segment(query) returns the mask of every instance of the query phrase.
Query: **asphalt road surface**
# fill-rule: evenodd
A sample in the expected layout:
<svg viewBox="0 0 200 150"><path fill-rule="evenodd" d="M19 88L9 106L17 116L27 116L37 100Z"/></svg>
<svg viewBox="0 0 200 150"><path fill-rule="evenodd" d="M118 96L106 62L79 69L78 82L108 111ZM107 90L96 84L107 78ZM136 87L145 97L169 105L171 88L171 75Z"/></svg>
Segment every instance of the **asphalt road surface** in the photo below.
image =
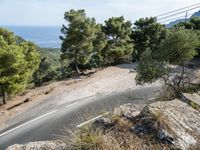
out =
<svg viewBox="0 0 200 150"><path fill-rule="evenodd" d="M123 92L117 93L113 93L106 95L97 94L96 96L80 99L70 102L57 106L53 107L49 110L45 111L37 116L31 117L27 120L25 120L7 129L0 132L0 150L4 150L9 146L15 144L21 144L34 141L40 141L57 139L65 133L67 128L70 130L76 128L80 124L93 118L99 116L102 112L106 112L111 110L116 106L131 102L132 103L150 103L154 101L156 97L159 93L158 91L159 87L140 87L140 88L132 90L131 89ZM30 109L30 113L29 115L34 111Z"/></svg>

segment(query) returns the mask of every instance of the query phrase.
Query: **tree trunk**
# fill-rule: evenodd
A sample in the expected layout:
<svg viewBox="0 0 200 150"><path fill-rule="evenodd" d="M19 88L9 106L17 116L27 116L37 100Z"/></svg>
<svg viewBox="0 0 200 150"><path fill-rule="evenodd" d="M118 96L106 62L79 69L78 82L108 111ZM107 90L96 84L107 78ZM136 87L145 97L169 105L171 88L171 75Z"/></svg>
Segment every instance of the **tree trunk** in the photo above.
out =
<svg viewBox="0 0 200 150"><path fill-rule="evenodd" d="M75 61L74 65L75 63L75 69L78 76L80 76L80 70L79 70L77 62Z"/></svg>
<svg viewBox="0 0 200 150"><path fill-rule="evenodd" d="M6 94L4 89L2 85L1 88L3 95L3 104L6 104Z"/></svg>
<svg viewBox="0 0 200 150"><path fill-rule="evenodd" d="M80 75L80 71L78 67L77 59L77 55L78 51L77 52L77 47L75 48L74 59L74 63L76 72L79 77Z"/></svg>
<svg viewBox="0 0 200 150"><path fill-rule="evenodd" d="M98 56L98 66L96 66L101 68L100 58Z"/></svg>
<svg viewBox="0 0 200 150"><path fill-rule="evenodd" d="M175 89L177 88L171 84L165 84L171 87L174 91L176 93L176 97L179 98L183 97L182 96L182 94L179 89Z"/></svg>
<svg viewBox="0 0 200 150"><path fill-rule="evenodd" d="M165 84L166 85L170 87L174 90L175 93L177 98L181 98L182 96L182 94L178 88L175 88L177 87L172 84L166 82L168 81L165 79L166 78L161 76L162 79L164 80Z"/></svg>
<svg viewBox="0 0 200 150"><path fill-rule="evenodd" d="M177 84L179 92L180 92L180 88L181 82L183 79L183 78L185 71L184 61L182 59L182 65L181 63L182 67L182 70L180 78L178 84Z"/></svg>
<svg viewBox="0 0 200 150"><path fill-rule="evenodd" d="M7 94L3 93L3 104L6 104L6 96L5 95Z"/></svg>

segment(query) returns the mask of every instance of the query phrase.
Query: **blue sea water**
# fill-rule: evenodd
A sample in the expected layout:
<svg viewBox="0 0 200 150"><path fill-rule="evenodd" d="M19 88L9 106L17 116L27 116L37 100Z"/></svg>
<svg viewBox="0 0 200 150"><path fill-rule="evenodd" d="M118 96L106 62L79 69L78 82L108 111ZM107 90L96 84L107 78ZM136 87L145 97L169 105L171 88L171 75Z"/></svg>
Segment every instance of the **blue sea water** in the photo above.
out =
<svg viewBox="0 0 200 150"><path fill-rule="evenodd" d="M36 44L41 47L46 48L50 48L48 47L55 48L60 48L61 46L61 39L60 41L59 36L61 35L60 28L62 27L56 26L4 26L4 28L6 28L11 31L15 33L14 34L19 36L25 39L26 40L34 42Z"/></svg>

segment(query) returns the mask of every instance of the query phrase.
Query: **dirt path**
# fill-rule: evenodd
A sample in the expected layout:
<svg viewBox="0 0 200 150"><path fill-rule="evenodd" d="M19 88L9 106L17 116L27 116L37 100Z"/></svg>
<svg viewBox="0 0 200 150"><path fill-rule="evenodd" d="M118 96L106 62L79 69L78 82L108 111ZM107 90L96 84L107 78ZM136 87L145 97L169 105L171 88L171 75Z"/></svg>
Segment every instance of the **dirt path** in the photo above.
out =
<svg viewBox="0 0 200 150"><path fill-rule="evenodd" d="M119 66L109 67L97 72L89 77L80 79L72 79L67 81L55 82L45 86L26 91L24 93L14 97L10 100L7 104L0 107L0 130L4 129L4 128L8 127L7 121L10 120L16 116L28 112L30 108L41 103L48 103L52 97L56 97L56 101L53 101L53 105L60 105L67 102L86 97L93 96L97 94L109 94L107 93L122 91L127 89L136 87L134 78L135 78L136 73L130 73L130 69L136 68L136 64L124 64ZM28 97L29 102L23 104L17 107L15 107L9 110L8 109L15 105L22 102L27 99ZM51 104L52 106L52 101Z"/></svg>

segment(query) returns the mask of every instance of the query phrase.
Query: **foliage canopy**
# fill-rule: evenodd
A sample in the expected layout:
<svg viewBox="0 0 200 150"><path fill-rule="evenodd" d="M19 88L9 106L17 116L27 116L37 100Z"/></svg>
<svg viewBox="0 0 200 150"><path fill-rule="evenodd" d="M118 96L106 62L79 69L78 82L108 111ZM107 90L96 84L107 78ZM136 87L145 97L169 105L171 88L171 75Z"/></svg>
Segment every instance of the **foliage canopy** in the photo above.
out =
<svg viewBox="0 0 200 150"><path fill-rule="evenodd" d="M0 29L0 84L1 92L3 95L4 104L5 102L5 98L6 94L13 94L18 92L24 89L33 73L37 68L39 63L39 55L34 44L30 42L21 41L21 42L16 43L17 38L15 37L13 33L1 28Z"/></svg>
<svg viewBox="0 0 200 150"><path fill-rule="evenodd" d="M142 18L138 20L134 23L134 29L132 33L131 37L133 40L135 45L135 49L136 51L134 54L137 56L133 56L137 59L139 59L144 51L148 48L152 50L154 50L158 48L158 46L162 40L163 39L165 38L166 29L165 29L164 25L161 24L157 22L156 18L150 17L152 18Z"/></svg>
<svg viewBox="0 0 200 150"><path fill-rule="evenodd" d="M80 73L78 66L80 64L87 64L89 61L91 57L94 48L93 44L97 36L98 31L101 29L99 25L97 25L95 19L93 18L88 18L84 10L80 10L74 11L76 10L71 10L67 12L66 11L64 19L68 22L68 26L63 25L61 32L62 32L64 36L61 36L61 40L63 40L62 46L61 49L62 53L61 58L64 59L71 59L74 63L77 74L81 74Z"/></svg>
<svg viewBox="0 0 200 150"><path fill-rule="evenodd" d="M105 20L105 25L103 28L103 30L105 33L108 41L106 46L104 50L104 57L106 62L109 63L118 63L119 60L124 57L130 55L133 51L133 42L132 42L130 37L132 30L132 23L129 21L125 21L124 17L122 16L120 17L115 17L109 18L106 22Z"/></svg>
<svg viewBox="0 0 200 150"><path fill-rule="evenodd" d="M160 79L164 80L164 82L175 90L178 96L180 96L181 90L181 86L184 81L185 78L187 78L187 74L185 70L185 63L193 58L197 53L196 54L196 49L199 44L198 38L196 34L193 32L189 30L181 29L171 29L173 30L168 30L165 40L162 41L160 47L157 51L152 52L149 48L144 52L140 61L137 69L138 73L136 79L137 83L142 84L148 82L152 82L158 79ZM170 77L170 69L168 66L169 63L173 63L176 64L181 65L182 69L182 71L174 76L172 80Z"/></svg>

